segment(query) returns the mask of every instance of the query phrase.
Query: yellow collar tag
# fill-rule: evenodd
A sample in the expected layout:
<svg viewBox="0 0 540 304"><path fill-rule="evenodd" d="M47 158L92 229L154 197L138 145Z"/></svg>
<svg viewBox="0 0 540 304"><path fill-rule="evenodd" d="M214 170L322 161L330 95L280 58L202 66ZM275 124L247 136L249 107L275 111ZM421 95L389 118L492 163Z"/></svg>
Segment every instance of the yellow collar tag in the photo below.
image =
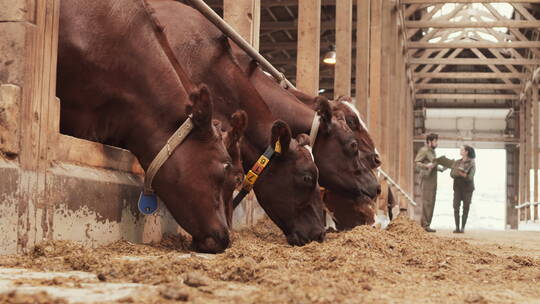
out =
<svg viewBox="0 0 540 304"><path fill-rule="evenodd" d="M274 150L276 153L280 153L282 152L281 145L279 140L277 140L275 144L275 146Z"/></svg>

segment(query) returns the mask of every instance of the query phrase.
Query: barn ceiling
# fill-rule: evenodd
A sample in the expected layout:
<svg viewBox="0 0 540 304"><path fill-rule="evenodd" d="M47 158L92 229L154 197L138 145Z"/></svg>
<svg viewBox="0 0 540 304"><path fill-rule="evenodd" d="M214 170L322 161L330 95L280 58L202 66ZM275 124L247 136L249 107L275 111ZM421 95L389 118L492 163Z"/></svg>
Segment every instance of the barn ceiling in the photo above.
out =
<svg viewBox="0 0 540 304"><path fill-rule="evenodd" d="M531 78L531 72L538 66L540 51L539 32L540 20L538 0L510 0L506 2L489 0L455 0L451 3L439 0L401 0L396 2L404 19L400 29L406 33L405 52L412 77L411 82L417 107L436 108L512 108L519 99L527 80ZM260 52L294 83L296 74L298 0L261 0ZM321 19L321 59L335 41L335 0L322 0ZM333 67L320 62L320 88L331 94L333 87ZM218 13L222 13L222 0L206 0ZM354 78L355 54L353 50L353 73ZM356 35L353 22L353 42ZM353 20L357 17L354 11Z"/></svg>

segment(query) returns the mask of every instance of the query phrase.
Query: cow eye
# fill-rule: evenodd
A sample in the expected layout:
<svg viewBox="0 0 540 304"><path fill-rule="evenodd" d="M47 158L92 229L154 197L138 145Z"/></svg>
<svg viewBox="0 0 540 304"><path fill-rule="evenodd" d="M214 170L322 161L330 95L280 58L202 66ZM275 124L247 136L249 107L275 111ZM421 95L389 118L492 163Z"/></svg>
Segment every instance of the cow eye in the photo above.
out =
<svg viewBox="0 0 540 304"><path fill-rule="evenodd" d="M226 172L227 170L227 172L231 170L232 168L232 164L231 162L227 162L223 165L225 170Z"/></svg>
<svg viewBox="0 0 540 304"><path fill-rule="evenodd" d="M353 152L357 152L358 150L358 142L355 140L353 140L350 144L350 148Z"/></svg>

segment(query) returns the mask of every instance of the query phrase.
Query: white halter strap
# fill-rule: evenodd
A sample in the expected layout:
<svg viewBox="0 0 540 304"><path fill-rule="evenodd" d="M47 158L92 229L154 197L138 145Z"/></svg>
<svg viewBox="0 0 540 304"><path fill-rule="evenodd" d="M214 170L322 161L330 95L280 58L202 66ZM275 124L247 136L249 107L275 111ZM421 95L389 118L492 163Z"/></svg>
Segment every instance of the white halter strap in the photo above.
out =
<svg viewBox="0 0 540 304"><path fill-rule="evenodd" d="M159 152L153 160L146 171L144 182L144 193L148 195L154 193L152 186L153 179L156 174L161 167L170 156L176 148L182 143L192 130L194 126L190 115L184 122L174 133L167 141L163 148Z"/></svg>
<svg viewBox="0 0 540 304"><path fill-rule="evenodd" d="M309 136L310 140L310 146L313 147L317 137L319 129L320 123L320 117L316 112L312 123L312 124Z"/></svg>

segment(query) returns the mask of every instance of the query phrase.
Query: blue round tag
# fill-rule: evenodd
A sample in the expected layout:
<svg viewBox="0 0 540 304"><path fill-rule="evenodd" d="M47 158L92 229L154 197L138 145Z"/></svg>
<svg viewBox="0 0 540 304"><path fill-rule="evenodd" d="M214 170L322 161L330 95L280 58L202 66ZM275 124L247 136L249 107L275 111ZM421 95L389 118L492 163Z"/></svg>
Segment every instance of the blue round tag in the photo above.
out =
<svg viewBox="0 0 540 304"><path fill-rule="evenodd" d="M150 195L146 195L142 192L141 192L138 203L138 208L140 212L146 215L150 215L156 212L158 207L158 204L156 195L152 194Z"/></svg>

